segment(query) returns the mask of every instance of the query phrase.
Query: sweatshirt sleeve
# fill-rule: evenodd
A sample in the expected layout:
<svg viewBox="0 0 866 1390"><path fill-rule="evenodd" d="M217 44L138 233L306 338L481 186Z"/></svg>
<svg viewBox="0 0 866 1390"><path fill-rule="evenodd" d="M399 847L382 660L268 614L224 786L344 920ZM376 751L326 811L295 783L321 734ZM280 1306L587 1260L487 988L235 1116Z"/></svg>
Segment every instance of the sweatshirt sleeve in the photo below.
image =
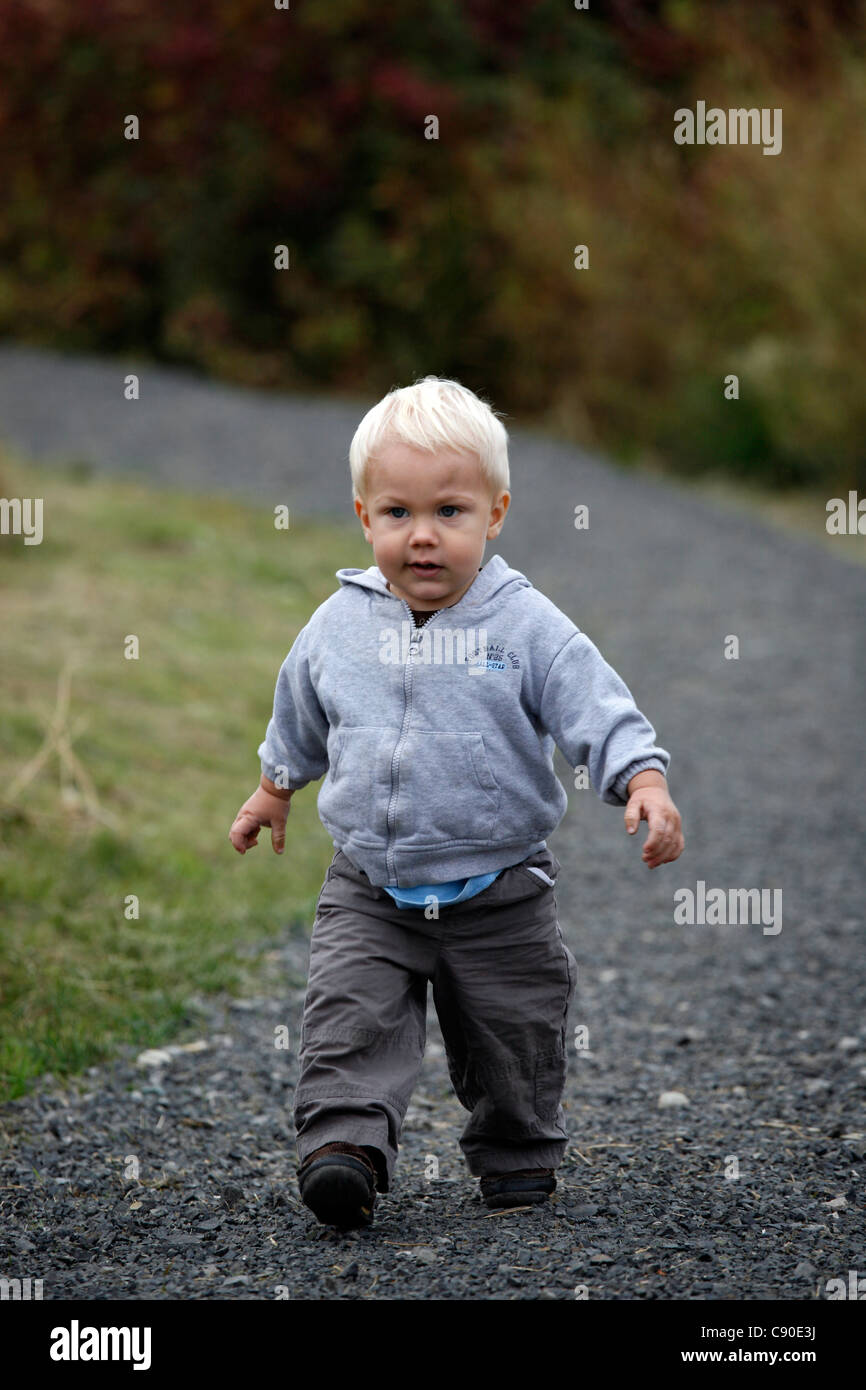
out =
<svg viewBox="0 0 866 1390"><path fill-rule="evenodd" d="M671 755L655 743L655 730L636 706L627 686L585 634L578 631L565 643L552 662L541 695L539 717L572 768L587 766L591 786L603 801L615 805L626 805L628 783L638 772L653 768L666 775Z"/></svg>
<svg viewBox="0 0 866 1390"><path fill-rule="evenodd" d="M276 683L273 710L264 739L257 750L263 774L280 787L298 789L321 777L328 768L327 742L329 727L325 713L318 699L310 672L308 651L309 629L305 627L301 630L281 667Z"/></svg>

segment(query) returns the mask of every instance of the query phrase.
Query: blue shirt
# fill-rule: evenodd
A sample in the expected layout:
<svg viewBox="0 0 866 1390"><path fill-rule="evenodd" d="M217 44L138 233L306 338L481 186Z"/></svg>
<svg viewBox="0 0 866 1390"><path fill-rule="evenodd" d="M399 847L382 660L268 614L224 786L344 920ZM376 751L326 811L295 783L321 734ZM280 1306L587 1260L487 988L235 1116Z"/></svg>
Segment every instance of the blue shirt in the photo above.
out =
<svg viewBox="0 0 866 1390"><path fill-rule="evenodd" d="M394 899L399 907L425 907L427 896L434 896L439 904L448 904L463 901L476 895L489 886L499 874L500 870L495 872L431 885L420 885L408 888L384 885L385 889Z"/></svg>

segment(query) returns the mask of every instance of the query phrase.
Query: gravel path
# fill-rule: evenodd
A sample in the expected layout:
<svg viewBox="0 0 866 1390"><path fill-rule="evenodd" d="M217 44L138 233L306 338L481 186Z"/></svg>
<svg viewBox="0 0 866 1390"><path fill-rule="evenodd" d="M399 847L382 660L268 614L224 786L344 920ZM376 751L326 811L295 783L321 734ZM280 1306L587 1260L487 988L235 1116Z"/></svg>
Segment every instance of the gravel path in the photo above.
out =
<svg viewBox="0 0 866 1390"><path fill-rule="evenodd" d="M826 1281L866 1272L863 1175L866 1164L866 987L863 944L865 811L863 798L866 574L820 549L708 504L664 482L632 477L564 445L512 429L512 514L493 547L567 611L623 676L672 755L670 787L684 818L687 850L679 862L648 872L616 811L577 791L550 845L564 866L557 895L561 922L580 969L572 1023L587 1026L589 1048L571 1053L566 1109L572 1141L550 1205L493 1215L482 1204L456 1143L466 1117L452 1093L432 1005L427 1056L406 1124L396 1180L369 1230L341 1235L319 1225L298 1199L290 1110L308 950L306 937L262 943L273 981L260 1001L199 1001L200 1046L139 1062L133 1050L59 1091L51 1078L0 1113L0 1275L44 1278L44 1298L227 1299L293 1298L452 1299L600 1299L826 1299ZM73 360L7 346L0 348L0 438L46 460L86 455L98 469L137 472L155 482L239 492L352 519L346 458L353 428L369 402L302 402L226 389L188 375L142 368L146 406L122 407L118 382L135 363ZM702 880L710 887L782 890L782 927L676 924L673 894ZM575 504L590 505L589 530L573 529ZM740 660L723 659L726 635L739 636ZM661 1093L683 1092L690 1104L660 1108ZM288 1024L290 1050L274 1049L274 1028ZM559 775L570 789L569 771L557 753Z"/></svg>

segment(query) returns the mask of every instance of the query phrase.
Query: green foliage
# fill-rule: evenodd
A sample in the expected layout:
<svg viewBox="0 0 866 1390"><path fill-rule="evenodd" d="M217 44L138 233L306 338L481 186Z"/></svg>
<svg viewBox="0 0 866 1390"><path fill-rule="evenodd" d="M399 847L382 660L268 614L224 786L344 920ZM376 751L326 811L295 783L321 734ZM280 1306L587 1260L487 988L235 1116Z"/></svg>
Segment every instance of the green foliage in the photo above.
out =
<svg viewBox="0 0 866 1390"><path fill-rule="evenodd" d="M857 370L866 314L859 284L866 227L866 92L862 0L830 0L817 7L745 0L624 0L584 12L556 0L500 5L491 0L373 8L364 0L338 0L279 11L253 0L179 1L166 8L128 0L82 0L69 6L22 0L0 12L0 332L69 348L149 354L251 385L377 394L429 371L458 375L498 404L599 448L651 448L678 468L743 471L760 480L814 479L832 487L864 486L862 393ZM764 158L759 147L678 147L673 143L673 112L696 101L783 109L783 153ZM742 362L740 402L720 404L715 387ZM590 270L574 270L573 246L590 247ZM290 269L274 269L274 247L289 247ZM122 137L130 114L141 121L138 141ZM439 139L424 139L429 116L439 119Z"/></svg>

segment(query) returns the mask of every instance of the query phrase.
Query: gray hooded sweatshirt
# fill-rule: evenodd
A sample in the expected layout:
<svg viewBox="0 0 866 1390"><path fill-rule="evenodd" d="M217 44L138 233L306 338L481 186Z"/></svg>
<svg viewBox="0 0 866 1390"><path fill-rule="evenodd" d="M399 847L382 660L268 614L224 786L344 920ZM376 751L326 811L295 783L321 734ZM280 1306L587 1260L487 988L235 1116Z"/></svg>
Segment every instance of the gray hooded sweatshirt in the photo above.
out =
<svg viewBox="0 0 866 1390"><path fill-rule="evenodd" d="M567 795L552 766L555 743L573 769L586 768L591 786L605 803L625 805L629 779L649 767L667 773L671 755L655 743L655 730L636 706L628 688L586 635L521 573L496 555L489 558L461 599L416 628L409 604L391 593L379 567L338 569L339 588L317 608L292 645L277 678L272 716L258 751L264 775L279 786L298 789L328 773L317 796L319 817L338 848L378 886L408 887L501 871L543 848L567 808Z"/></svg>

